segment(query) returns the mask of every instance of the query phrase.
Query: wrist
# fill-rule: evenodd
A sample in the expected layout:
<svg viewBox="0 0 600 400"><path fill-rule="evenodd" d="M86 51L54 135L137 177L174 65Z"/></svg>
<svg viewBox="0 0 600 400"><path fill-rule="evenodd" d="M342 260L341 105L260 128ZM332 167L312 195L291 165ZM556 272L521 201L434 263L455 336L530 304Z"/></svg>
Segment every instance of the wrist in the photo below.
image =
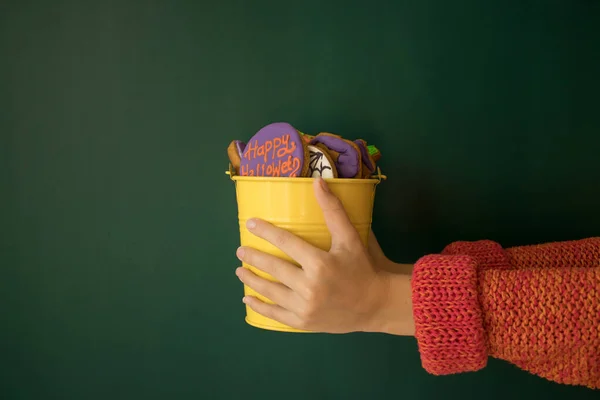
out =
<svg viewBox="0 0 600 400"><path fill-rule="evenodd" d="M402 273L395 273L387 271L380 271L378 274L378 282L380 297L377 308L374 311L365 331L370 332L376 332L404 336L414 336L415 329L413 317L410 275ZM396 264L396 266L407 266L409 265Z"/></svg>
<svg viewBox="0 0 600 400"><path fill-rule="evenodd" d="M388 272L391 273L397 274L412 275L412 273L414 265L412 264L406 264L396 263L390 260L388 260L384 268L383 269Z"/></svg>

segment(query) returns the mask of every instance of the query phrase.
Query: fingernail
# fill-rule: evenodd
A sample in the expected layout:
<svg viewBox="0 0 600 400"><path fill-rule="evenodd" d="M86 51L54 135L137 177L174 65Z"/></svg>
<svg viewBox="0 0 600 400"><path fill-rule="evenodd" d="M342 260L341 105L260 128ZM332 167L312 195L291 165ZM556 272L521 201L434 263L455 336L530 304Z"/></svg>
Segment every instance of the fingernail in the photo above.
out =
<svg viewBox="0 0 600 400"><path fill-rule="evenodd" d="M244 258L245 251L243 247L239 247L236 252L236 257L237 255L238 259L242 260L243 256Z"/></svg>
<svg viewBox="0 0 600 400"><path fill-rule="evenodd" d="M246 227L249 229L254 229L256 226L256 221L253 219L249 219L246 224Z"/></svg>
<svg viewBox="0 0 600 400"><path fill-rule="evenodd" d="M246 303L247 305L248 301L247 297L243 297L242 301L245 305Z"/></svg>
<svg viewBox="0 0 600 400"><path fill-rule="evenodd" d="M323 190L328 193L330 192L329 188L325 180L321 177L318 178L319 182L319 183Z"/></svg>

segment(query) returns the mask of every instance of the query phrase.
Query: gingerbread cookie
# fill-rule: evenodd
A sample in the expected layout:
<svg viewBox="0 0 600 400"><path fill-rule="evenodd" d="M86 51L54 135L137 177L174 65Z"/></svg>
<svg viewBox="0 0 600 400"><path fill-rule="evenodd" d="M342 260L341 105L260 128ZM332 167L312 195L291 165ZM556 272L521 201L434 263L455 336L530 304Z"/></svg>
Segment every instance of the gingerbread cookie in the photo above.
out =
<svg viewBox="0 0 600 400"><path fill-rule="evenodd" d="M317 135L309 144L323 144L328 150L333 157L339 178L358 178L362 177L362 168L361 153L359 148L356 143L344 139L337 135L323 132Z"/></svg>
<svg viewBox="0 0 600 400"><path fill-rule="evenodd" d="M326 179L337 178L338 175L335 163L323 145L308 145L309 155L310 155L309 168L309 172L308 176L313 177L321 177Z"/></svg>
<svg viewBox="0 0 600 400"><path fill-rule="evenodd" d="M309 167L309 152L301 134L290 124L282 122L267 125L258 131L248 142L242 154L240 165L240 175L245 176L297 177L308 175Z"/></svg>
<svg viewBox="0 0 600 400"><path fill-rule="evenodd" d="M241 158L244 150L246 146L246 144L238 140L233 140L230 144L227 149L228 156L231 163L237 174L239 170L241 162Z"/></svg>
<svg viewBox="0 0 600 400"><path fill-rule="evenodd" d="M367 143L361 139L359 139L354 141L359 148L361 152L361 157L363 165L363 169L362 178L369 178L375 173L376 167L375 162L369 152L367 147Z"/></svg>
<svg viewBox="0 0 600 400"><path fill-rule="evenodd" d="M367 146L369 153L375 162L378 162L381 157L381 154L378 148L373 145L369 145Z"/></svg>
<svg viewBox="0 0 600 400"><path fill-rule="evenodd" d="M315 136L303 133L299 131L302 137L305 142L305 143L310 144L311 140L314 139Z"/></svg>

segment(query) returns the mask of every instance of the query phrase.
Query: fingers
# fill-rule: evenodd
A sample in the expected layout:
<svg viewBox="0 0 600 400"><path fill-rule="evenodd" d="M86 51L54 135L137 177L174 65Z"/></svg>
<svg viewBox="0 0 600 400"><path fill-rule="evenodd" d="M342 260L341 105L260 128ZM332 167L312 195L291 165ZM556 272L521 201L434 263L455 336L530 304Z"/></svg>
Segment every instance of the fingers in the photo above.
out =
<svg viewBox="0 0 600 400"><path fill-rule="evenodd" d="M293 313L275 304L267 304L252 296L245 296L242 301L258 313L266 317L277 321L291 327L298 327L298 317Z"/></svg>
<svg viewBox="0 0 600 400"><path fill-rule="evenodd" d="M326 183L322 178L315 179L314 188L316 198L321 208L327 225L332 237L332 248L351 248L356 245L360 244L360 238L358 233L352 224L341 202L329 189Z"/></svg>
<svg viewBox="0 0 600 400"><path fill-rule="evenodd" d="M294 309L294 304L297 299L297 295L289 288L278 282L273 282L258 276L248 269L240 266L236 271L236 274L243 283L258 293L287 310Z"/></svg>
<svg viewBox="0 0 600 400"><path fill-rule="evenodd" d="M320 257L323 251L311 245L305 241L285 230L260 219L252 219L247 222L247 229L253 234L267 241L281 250L295 261L304 266L316 257Z"/></svg>
<svg viewBox="0 0 600 400"><path fill-rule="evenodd" d="M272 276L286 286L292 289L297 289L299 285L304 279L302 270L298 267L286 261L274 256L257 250L252 248L240 247L236 254L239 259L247 264L252 266Z"/></svg>

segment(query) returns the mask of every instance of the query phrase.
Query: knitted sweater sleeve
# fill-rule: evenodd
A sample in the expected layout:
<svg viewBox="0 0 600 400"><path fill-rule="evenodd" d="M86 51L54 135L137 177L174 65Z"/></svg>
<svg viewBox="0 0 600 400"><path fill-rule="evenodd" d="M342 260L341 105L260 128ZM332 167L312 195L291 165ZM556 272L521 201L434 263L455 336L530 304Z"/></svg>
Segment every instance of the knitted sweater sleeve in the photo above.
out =
<svg viewBox="0 0 600 400"><path fill-rule="evenodd" d="M428 372L438 375L475 371L485 367L488 357L503 359L538 376L560 383L600 388L600 237L581 240L505 249L493 241L457 242L450 245L440 254L424 256L415 265L412 278L412 294L415 329L423 366Z"/></svg>

